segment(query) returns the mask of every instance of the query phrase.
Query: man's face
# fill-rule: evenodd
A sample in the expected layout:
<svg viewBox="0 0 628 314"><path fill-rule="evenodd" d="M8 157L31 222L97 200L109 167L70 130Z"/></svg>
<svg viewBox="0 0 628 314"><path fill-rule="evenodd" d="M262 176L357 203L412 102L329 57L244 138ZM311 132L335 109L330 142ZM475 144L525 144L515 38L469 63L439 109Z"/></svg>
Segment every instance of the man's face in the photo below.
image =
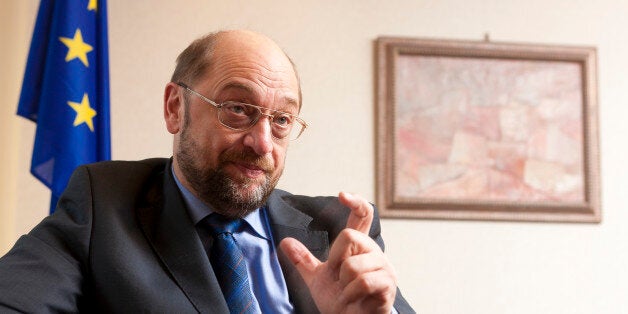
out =
<svg viewBox="0 0 628 314"><path fill-rule="evenodd" d="M263 117L250 129L243 131L234 131L222 125L218 119L218 109L180 88L181 99L186 99L183 122L175 146L175 171L180 179L183 174L182 183L202 200L212 206L215 211L229 217L242 217L264 204L267 198L276 185L283 171L286 152L289 139L273 139L268 118ZM241 41L237 42L226 41L218 44L214 57L215 63L207 75L189 87L218 103L226 101L235 101L252 104L271 109L297 114L299 109L298 84L292 65L281 51L266 41L256 42L241 47Z"/></svg>

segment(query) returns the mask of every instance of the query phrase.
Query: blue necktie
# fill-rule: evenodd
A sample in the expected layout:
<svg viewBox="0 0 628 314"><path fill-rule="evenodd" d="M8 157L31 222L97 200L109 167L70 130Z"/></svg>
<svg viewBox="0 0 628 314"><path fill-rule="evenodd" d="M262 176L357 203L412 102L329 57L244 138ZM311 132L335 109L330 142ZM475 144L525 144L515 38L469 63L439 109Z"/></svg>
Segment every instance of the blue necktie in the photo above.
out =
<svg viewBox="0 0 628 314"><path fill-rule="evenodd" d="M218 280L231 314L252 313L257 313L259 310L257 303L251 292L246 264L242 252L232 234L237 231L243 222L241 219L230 220L218 214L212 214L207 220L206 224L214 239L210 254L210 261Z"/></svg>

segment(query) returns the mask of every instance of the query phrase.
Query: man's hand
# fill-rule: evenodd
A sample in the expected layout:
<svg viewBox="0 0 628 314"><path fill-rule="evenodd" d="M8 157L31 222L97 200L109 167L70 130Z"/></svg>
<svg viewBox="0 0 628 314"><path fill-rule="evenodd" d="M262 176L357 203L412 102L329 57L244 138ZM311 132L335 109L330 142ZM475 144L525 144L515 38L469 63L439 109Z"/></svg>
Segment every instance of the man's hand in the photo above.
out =
<svg viewBox="0 0 628 314"><path fill-rule="evenodd" d="M339 195L340 202L351 209L346 228L338 236L331 247L329 257L326 262L322 262L312 255L302 243L292 238L286 238L279 244L282 250L295 266L307 285L319 310L323 313L391 313L396 291L396 276L391 265L380 248L368 235L373 218L373 207L363 198L342 192Z"/></svg>

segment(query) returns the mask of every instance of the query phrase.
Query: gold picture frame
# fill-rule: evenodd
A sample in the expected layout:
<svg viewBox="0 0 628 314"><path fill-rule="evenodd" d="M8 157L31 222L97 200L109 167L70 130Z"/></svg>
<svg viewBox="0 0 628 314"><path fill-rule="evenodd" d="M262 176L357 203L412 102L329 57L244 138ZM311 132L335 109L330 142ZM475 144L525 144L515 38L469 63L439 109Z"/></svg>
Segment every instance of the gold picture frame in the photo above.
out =
<svg viewBox="0 0 628 314"><path fill-rule="evenodd" d="M376 201L382 217L436 219L581 222L601 222L599 164L596 47L500 43L481 41L462 41L393 37L381 37L376 40Z"/></svg>

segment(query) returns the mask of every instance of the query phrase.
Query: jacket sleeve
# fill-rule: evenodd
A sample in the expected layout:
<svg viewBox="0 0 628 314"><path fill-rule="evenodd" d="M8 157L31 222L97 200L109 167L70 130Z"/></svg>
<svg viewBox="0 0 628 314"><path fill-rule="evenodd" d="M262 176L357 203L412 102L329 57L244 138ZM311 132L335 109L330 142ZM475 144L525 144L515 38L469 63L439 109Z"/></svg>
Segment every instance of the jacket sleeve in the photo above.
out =
<svg viewBox="0 0 628 314"><path fill-rule="evenodd" d="M87 302L86 279L92 218L91 213L92 205L88 171L84 167L80 167L73 174L66 190L60 199L54 214L46 218L29 233L21 237L10 251L0 259L0 312L5 313L17 312L38 313L77 312L82 302Z"/></svg>
<svg viewBox="0 0 628 314"><path fill-rule="evenodd" d="M374 204L372 204L374 208L374 217L372 225L369 234L375 241L380 247L384 252L385 246L384 241L381 235L381 228L378 209ZM401 289L397 288L396 297L393 306L397 313L402 314L413 314L417 313L414 310L402 295L400 290Z"/></svg>

